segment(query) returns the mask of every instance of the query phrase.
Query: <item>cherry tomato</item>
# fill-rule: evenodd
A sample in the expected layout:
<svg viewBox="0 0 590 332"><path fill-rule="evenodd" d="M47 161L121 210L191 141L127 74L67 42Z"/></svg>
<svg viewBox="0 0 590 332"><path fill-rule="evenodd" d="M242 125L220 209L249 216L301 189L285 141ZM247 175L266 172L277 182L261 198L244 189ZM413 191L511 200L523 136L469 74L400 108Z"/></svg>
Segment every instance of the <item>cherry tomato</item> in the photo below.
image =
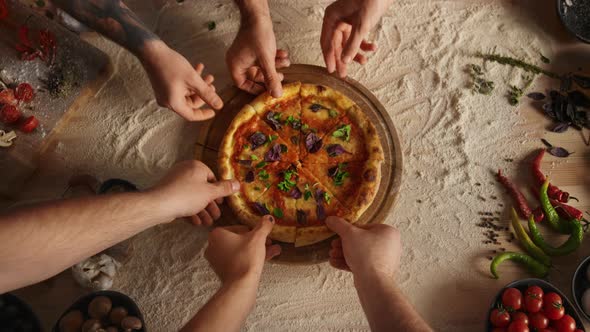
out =
<svg viewBox="0 0 590 332"><path fill-rule="evenodd" d="M11 124L16 122L20 119L21 115L19 111L16 106L5 104L0 110L0 121L6 124Z"/></svg>
<svg viewBox="0 0 590 332"><path fill-rule="evenodd" d="M5 89L0 91L0 104L4 104L15 105L17 102L16 98L12 89Z"/></svg>
<svg viewBox="0 0 590 332"><path fill-rule="evenodd" d="M513 312L511 315L511 320L512 322L521 321L525 323L527 325L529 325L529 318L525 313L521 312Z"/></svg>
<svg viewBox="0 0 590 332"><path fill-rule="evenodd" d="M31 101L34 97L34 91L31 85L27 83L21 83L16 87L15 91L15 95L16 99L23 102L27 102Z"/></svg>
<svg viewBox="0 0 590 332"><path fill-rule="evenodd" d="M551 320L557 320L561 319L564 315L565 314L565 310L562 303L558 302L549 302L545 301L543 307L543 311L546 317Z"/></svg>
<svg viewBox="0 0 590 332"><path fill-rule="evenodd" d="M530 326L537 329L543 329L548 327L549 323L549 319L541 312L536 312L538 313L534 313L530 314Z"/></svg>
<svg viewBox="0 0 590 332"><path fill-rule="evenodd" d="M510 316L508 312L506 310L502 309L493 309L490 315L490 320L493 326L496 327L507 327L510 322Z"/></svg>
<svg viewBox="0 0 590 332"><path fill-rule="evenodd" d="M569 315L565 315L560 319L553 323L554 326L557 330L557 332L574 332L576 328L576 323L574 319Z"/></svg>
<svg viewBox="0 0 590 332"><path fill-rule="evenodd" d="M550 327L549 327L547 328L546 328L538 330L538 332L557 332L554 328Z"/></svg>
<svg viewBox="0 0 590 332"><path fill-rule="evenodd" d="M561 298L559 294L552 292L545 294L543 298L545 306L546 302L554 302L563 303Z"/></svg>
<svg viewBox="0 0 590 332"><path fill-rule="evenodd" d="M527 312L532 313L538 312L542 309L543 301L543 291L540 287L536 286L531 286L525 291L524 300L524 307Z"/></svg>
<svg viewBox="0 0 590 332"><path fill-rule="evenodd" d="M577 329L573 332L584 332L584 331L580 329Z"/></svg>
<svg viewBox="0 0 590 332"><path fill-rule="evenodd" d="M514 288L508 288L503 292L502 297L502 303L505 308L508 308L514 310L518 310L521 308L522 304L522 295L520 291L518 289Z"/></svg>
<svg viewBox="0 0 590 332"><path fill-rule="evenodd" d="M38 127L39 121L33 116L31 116L24 120L24 121L20 126L20 130L25 133L29 133L36 129L37 125Z"/></svg>
<svg viewBox="0 0 590 332"><path fill-rule="evenodd" d="M524 322L520 321L515 321L517 322L512 322L509 326L507 332L528 332L530 331L528 327Z"/></svg>

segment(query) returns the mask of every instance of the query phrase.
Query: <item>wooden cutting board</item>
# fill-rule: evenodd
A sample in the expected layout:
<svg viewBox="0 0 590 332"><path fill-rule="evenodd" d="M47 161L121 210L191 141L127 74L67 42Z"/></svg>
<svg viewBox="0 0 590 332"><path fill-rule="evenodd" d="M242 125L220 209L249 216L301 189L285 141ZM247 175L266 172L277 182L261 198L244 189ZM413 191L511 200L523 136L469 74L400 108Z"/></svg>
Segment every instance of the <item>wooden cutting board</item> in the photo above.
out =
<svg viewBox="0 0 590 332"><path fill-rule="evenodd" d="M0 20L0 69L16 84L26 82L32 85L37 92L33 102L19 106L24 116L34 115L41 123L33 133L27 134L21 132L15 127L0 123L0 130L8 131L15 130L18 136L10 148L0 148L0 197L9 199L17 196L18 191L37 167L37 161L40 153L50 145L55 132L60 129L65 130L66 119L73 110L82 106L97 90L112 72L109 58L106 54L83 41L75 34L56 23L14 0L8 0L9 16L4 20ZM64 97L53 97L46 90L44 81L50 69L48 65L40 60L24 61L19 58L19 53L14 49L17 42L17 30L25 21L32 30L47 29L55 34L57 41L57 60L62 56L75 66L77 75L76 84Z"/></svg>
<svg viewBox="0 0 590 332"><path fill-rule="evenodd" d="M349 78L343 79L330 74L323 67L297 64L283 70L286 83L296 81L318 84L329 86L341 92L351 99L361 107L377 129L384 150L385 160L382 166L382 178L378 192L372 204L359 219L361 223L383 223L393 208L401 185L402 169L402 153L400 140L394 125L386 110L374 95L358 82ZM195 154L196 159L201 160L217 173L217 153L223 137L231 121L244 105L255 97L233 87L222 91L221 96L224 101L225 106L204 130L200 131ZM291 244L282 244L282 254L274 259L274 262L294 264L312 264L327 261L331 238L309 246L296 248ZM219 225L235 224L238 220L232 210L225 203L221 208L223 213Z"/></svg>

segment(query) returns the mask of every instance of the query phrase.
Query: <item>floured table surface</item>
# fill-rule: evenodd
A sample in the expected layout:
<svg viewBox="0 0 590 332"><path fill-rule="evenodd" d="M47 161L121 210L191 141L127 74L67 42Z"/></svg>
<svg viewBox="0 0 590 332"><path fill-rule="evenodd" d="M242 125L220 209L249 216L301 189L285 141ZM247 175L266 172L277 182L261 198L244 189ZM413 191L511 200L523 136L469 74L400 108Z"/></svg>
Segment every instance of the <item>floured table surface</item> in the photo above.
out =
<svg viewBox="0 0 590 332"><path fill-rule="evenodd" d="M39 121L39 126L34 132L27 134L20 132L16 127L0 123L0 130L10 131L14 129L18 136L10 148L0 148L0 195L12 197L17 195L17 191L37 167L38 157L42 150L51 144L53 133L59 130L67 130L65 125L67 121L64 116L71 110L80 107L86 100L107 77L110 69L110 62L106 54L83 41L76 35L57 24L15 1L8 1L9 15L5 20L0 20L0 68L11 84L28 83L32 85L36 93L32 102L19 106L24 117L34 115ZM39 59L28 61L21 60L16 49L18 29L25 21L30 28L31 37L40 29L47 29L55 34L57 42L57 53L54 65L59 66L61 61L67 61L69 69L76 72L76 84L64 94L57 97L51 96L43 82L47 77L51 67Z"/></svg>
<svg viewBox="0 0 590 332"><path fill-rule="evenodd" d="M384 107L373 94L359 83L351 79L342 79L330 74L323 67L297 64L283 70L285 77L285 83L296 81L307 83L321 84L332 88L344 94L356 103L365 113L376 128L384 150L385 160L382 166L382 176L378 192L372 204L359 219L359 223L383 223L386 217L392 210L401 185L402 167L402 155L400 141L393 123ZM244 105L253 100L254 96L234 88L223 91L221 95L225 103L224 107L205 130L201 131L200 137L196 145L195 159L201 160L216 172L217 170L218 149L231 121ZM327 261L331 238L312 245L297 248L292 244L282 244L282 254L272 261L286 263L310 264ZM223 213L219 224L224 225L235 223L238 219L228 205L224 204L221 208Z"/></svg>

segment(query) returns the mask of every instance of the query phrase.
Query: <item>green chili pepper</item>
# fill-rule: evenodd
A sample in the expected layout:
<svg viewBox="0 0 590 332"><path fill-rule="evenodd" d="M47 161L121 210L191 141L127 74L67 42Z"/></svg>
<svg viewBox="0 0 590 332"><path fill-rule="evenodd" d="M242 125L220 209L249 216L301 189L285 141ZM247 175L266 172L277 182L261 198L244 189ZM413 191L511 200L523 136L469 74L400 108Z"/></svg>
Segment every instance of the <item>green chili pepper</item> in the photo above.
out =
<svg viewBox="0 0 590 332"><path fill-rule="evenodd" d="M538 228L537 227L532 214L528 222L528 226L533 240L536 245L541 248L544 252L550 256L561 256L566 255L576 250L580 245L582 241L584 233L582 226L579 221L574 219L569 222L571 231L570 238L560 246L556 248L551 246L545 242Z"/></svg>
<svg viewBox="0 0 590 332"><path fill-rule="evenodd" d="M491 263L490 267L490 271L494 278L496 279L500 278L497 272L497 267L506 260L510 260L521 264L525 266L529 271L534 276L538 278L543 278L548 274L549 268L545 265L539 262L532 257L528 255L520 253L514 252L504 252L495 256Z"/></svg>
<svg viewBox="0 0 590 332"><path fill-rule="evenodd" d="M513 208L511 209L512 219L512 225L516 234L516 236L526 251L530 254L536 259L543 264L547 266L551 266L551 260L549 256L543 252L543 250L536 245L531 239L526 231L522 225L515 209Z"/></svg>
<svg viewBox="0 0 590 332"><path fill-rule="evenodd" d="M541 188L539 197L540 199L541 205L545 215L545 219L549 223L550 227L559 232L563 234L568 234L569 230L569 225L565 222L561 221L559 215L551 203L547 193L549 185L549 178L547 178Z"/></svg>

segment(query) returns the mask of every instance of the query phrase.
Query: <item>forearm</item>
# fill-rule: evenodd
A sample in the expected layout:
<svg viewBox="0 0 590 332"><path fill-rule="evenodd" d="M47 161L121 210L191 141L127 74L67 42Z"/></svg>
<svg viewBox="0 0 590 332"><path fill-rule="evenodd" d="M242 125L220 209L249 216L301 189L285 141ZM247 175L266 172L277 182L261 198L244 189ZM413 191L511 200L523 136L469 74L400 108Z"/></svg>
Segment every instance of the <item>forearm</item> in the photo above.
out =
<svg viewBox="0 0 590 332"><path fill-rule="evenodd" d="M266 18L270 19L270 12L267 0L234 0L238 6L240 11L241 17L241 24L246 25L251 24L258 20L262 18Z"/></svg>
<svg viewBox="0 0 590 332"><path fill-rule="evenodd" d="M369 322L372 331L376 332L385 331L408 331L413 332L432 331L407 300L395 284L393 279L389 279L377 276L355 278L355 285L361 304Z"/></svg>
<svg viewBox="0 0 590 332"><path fill-rule="evenodd" d="M157 35L150 31L128 7L120 0L95 0L91 1L81 0L53 0L55 4L78 20L122 46L141 58L144 52L146 52L146 46L153 42L160 41Z"/></svg>
<svg viewBox="0 0 590 332"><path fill-rule="evenodd" d="M34 207L20 209L0 216L0 293L25 286L46 279L83 260L154 225L172 220L159 206L159 201L150 193L125 193L123 194L100 196L45 203Z"/></svg>
<svg viewBox="0 0 590 332"><path fill-rule="evenodd" d="M240 331L248 315L254 307L259 280L260 276L256 276L239 281L224 284L208 302L187 324L180 332L192 332L209 331L213 332L222 331Z"/></svg>

